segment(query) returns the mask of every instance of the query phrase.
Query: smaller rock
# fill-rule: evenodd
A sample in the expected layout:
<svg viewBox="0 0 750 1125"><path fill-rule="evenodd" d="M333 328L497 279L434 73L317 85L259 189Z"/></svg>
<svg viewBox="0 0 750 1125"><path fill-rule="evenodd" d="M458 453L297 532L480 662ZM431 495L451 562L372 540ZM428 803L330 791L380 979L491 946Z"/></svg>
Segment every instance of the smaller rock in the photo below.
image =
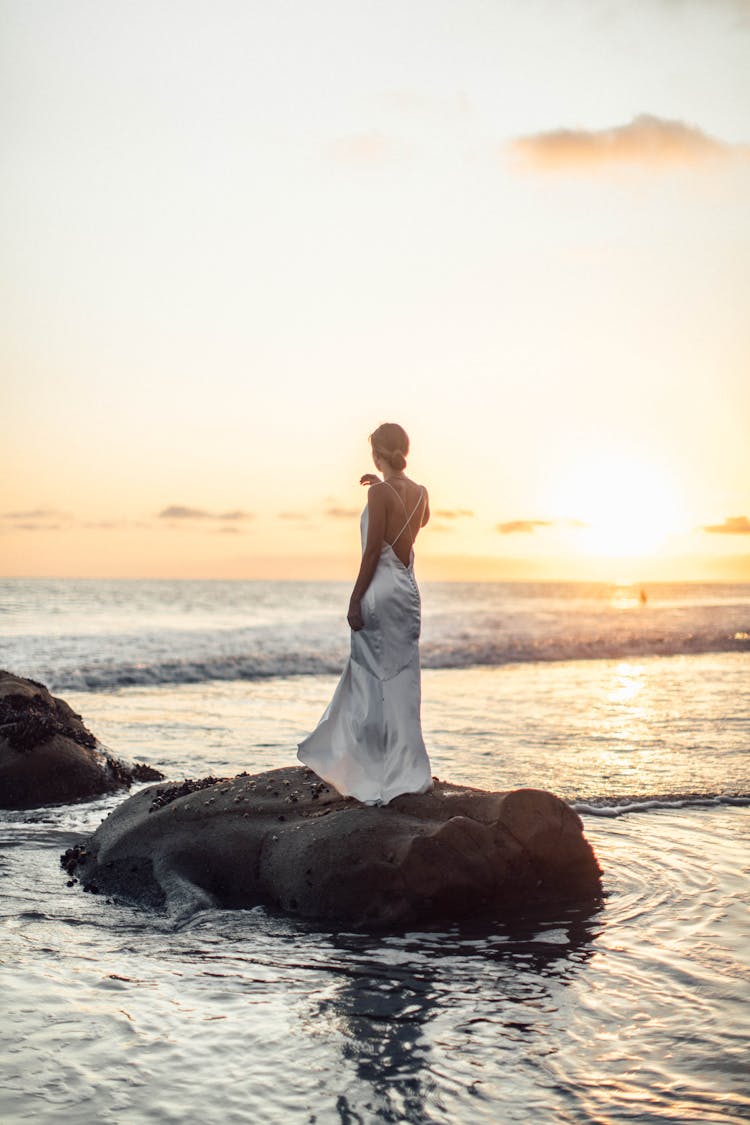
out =
<svg viewBox="0 0 750 1125"><path fill-rule="evenodd" d="M160 780L164 775L144 764L130 765L110 755L65 701L54 696L40 683L0 670L0 807L8 809L26 809L88 799L129 786L135 781Z"/></svg>

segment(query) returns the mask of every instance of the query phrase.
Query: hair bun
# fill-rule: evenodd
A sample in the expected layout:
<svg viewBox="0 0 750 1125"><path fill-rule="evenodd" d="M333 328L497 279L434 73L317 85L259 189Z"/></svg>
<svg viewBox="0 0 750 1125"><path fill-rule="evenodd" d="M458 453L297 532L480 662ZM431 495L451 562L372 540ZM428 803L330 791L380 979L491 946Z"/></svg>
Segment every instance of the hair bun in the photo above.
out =
<svg viewBox="0 0 750 1125"><path fill-rule="evenodd" d="M402 471L406 465L406 456L409 451L409 439L404 428L395 423L382 423L370 436L370 440L373 451L385 459L397 471Z"/></svg>

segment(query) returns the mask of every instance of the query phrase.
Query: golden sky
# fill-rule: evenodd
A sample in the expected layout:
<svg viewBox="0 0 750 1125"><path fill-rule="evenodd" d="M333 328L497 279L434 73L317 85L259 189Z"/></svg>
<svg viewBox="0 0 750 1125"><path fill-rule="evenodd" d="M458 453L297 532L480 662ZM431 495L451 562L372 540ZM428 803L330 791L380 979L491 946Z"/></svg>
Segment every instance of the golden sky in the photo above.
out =
<svg viewBox="0 0 750 1125"><path fill-rule="evenodd" d="M370 468L366 435L382 420L400 421L413 438L408 472L431 489L433 521L418 543L418 574L423 578L750 579L750 9L748 0L396 0L277 5L244 0L114 3L1 0L0 112L5 168L0 180L2 435L0 450L0 575L353 578L358 555L359 476Z"/></svg>

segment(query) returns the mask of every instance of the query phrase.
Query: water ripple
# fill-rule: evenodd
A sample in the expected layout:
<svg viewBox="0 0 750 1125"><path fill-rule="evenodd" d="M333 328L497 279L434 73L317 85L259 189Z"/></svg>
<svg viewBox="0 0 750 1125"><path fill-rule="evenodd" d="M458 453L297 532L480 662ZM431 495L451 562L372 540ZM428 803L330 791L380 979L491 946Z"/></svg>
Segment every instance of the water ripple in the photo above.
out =
<svg viewBox="0 0 750 1125"><path fill-rule="evenodd" d="M30 864L46 902L43 910L16 902L3 922L13 970L3 973L9 1074L0 1109L10 1120L32 1102L40 1121L73 1112L78 1120L188 1120L197 1103L204 1121L290 1121L475 1122L662 1121L737 1122L750 1112L745 1081L745 1047L750 1030L745 999L750 992L746 922L750 817L746 808L720 807L653 810L646 816L584 820L605 869L605 899L587 908L532 914L508 923L433 927L380 937L323 930L259 910L239 912L205 911L180 925L63 890L50 846L14 848L7 880L11 899L27 887ZM220 1098L205 1096L219 1082Z"/></svg>

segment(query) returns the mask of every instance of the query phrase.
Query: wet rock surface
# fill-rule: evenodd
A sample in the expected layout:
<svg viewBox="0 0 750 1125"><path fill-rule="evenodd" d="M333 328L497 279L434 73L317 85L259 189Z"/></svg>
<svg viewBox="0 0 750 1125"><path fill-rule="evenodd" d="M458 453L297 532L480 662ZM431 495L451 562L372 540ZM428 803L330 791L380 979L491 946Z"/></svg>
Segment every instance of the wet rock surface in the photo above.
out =
<svg viewBox="0 0 750 1125"><path fill-rule="evenodd" d="M61 857L70 883L148 907L179 912L205 907L246 908L264 904L300 917L334 925L376 929L469 916L507 915L536 903L580 901L600 895L600 869L576 813L563 801L546 791L526 789L497 794L437 780L431 793L398 797L385 808L373 808L340 796L307 768L295 766L250 776L202 779L151 787L124 801L87 840Z"/></svg>
<svg viewBox="0 0 750 1125"><path fill-rule="evenodd" d="M142 764L131 765L109 755L75 712L61 699L55 697L40 683L0 670L0 807L8 809L26 809L87 799L131 785L135 781L157 780L163 777L160 772Z"/></svg>

